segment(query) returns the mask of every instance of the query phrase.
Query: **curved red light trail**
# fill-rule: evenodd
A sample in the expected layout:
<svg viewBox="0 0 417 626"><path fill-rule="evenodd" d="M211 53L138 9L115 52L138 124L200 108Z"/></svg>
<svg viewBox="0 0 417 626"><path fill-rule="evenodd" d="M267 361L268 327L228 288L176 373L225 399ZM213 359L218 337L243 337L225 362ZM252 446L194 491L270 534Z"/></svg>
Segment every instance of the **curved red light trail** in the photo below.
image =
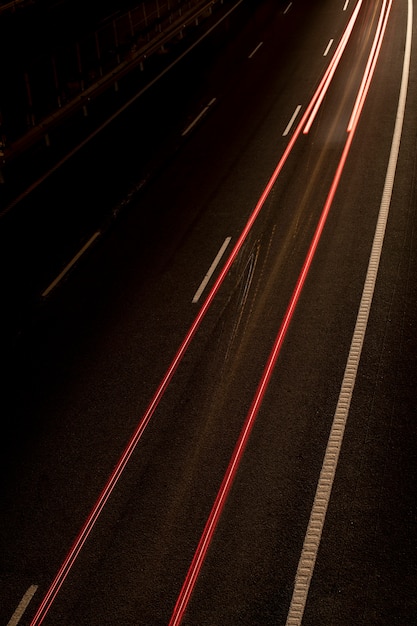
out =
<svg viewBox="0 0 417 626"><path fill-rule="evenodd" d="M224 281L286 162L293 148L316 104L328 87L331 68L338 63L340 56L340 45L336 51L320 83L246 224L218 277L213 285L154 394L148 406L80 531L44 597L29 626L37 626L42 624L76 560L119 480L176 371L214 299ZM295 290L249 413L205 530L206 535L201 540L192 564L183 589L187 588L186 593L182 590L169 625L180 623L207 550L240 460L271 375L315 251L330 207L330 202L326 215L322 215L314 240L314 250L310 249L308 265L304 265ZM352 32L350 20L342 39L346 39L346 31ZM334 180L332 187L334 196L337 185ZM190 576L190 583L186 582ZM361 6L362 0L357 4Z"/></svg>

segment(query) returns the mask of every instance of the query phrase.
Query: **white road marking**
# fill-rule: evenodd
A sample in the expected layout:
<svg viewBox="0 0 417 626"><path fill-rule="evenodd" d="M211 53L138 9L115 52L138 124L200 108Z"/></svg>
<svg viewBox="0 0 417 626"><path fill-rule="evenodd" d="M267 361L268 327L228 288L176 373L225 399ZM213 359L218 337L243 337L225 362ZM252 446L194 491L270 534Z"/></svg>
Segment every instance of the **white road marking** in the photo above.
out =
<svg viewBox="0 0 417 626"><path fill-rule="evenodd" d="M30 602L39 587L36 585L31 585L26 592L23 597L8 623L7 622L7 626L17 626Z"/></svg>
<svg viewBox="0 0 417 626"><path fill-rule="evenodd" d="M349 0L346 0L345 5L344 3L343 11L346 11L348 7L349 3Z"/></svg>
<svg viewBox="0 0 417 626"><path fill-rule="evenodd" d="M296 574L292 599L285 626L301 626L302 620L319 547L345 429L354 388L378 271L390 206L402 132L409 78L412 34L412 0L408 0L408 16L406 41L401 86L395 126L379 215L359 310L337 405L321 471L313 505Z"/></svg>
<svg viewBox="0 0 417 626"><path fill-rule="evenodd" d="M249 54L248 58L251 59L253 57L263 44L263 42L260 42L250 54Z"/></svg>
<svg viewBox="0 0 417 626"><path fill-rule="evenodd" d="M292 5L292 2L290 2L286 8L283 13L285 15L290 9Z"/></svg>
<svg viewBox="0 0 417 626"><path fill-rule="evenodd" d="M184 136L189 133L192 129L198 122L207 112L212 105L213 105L216 100L215 96L208 104L200 113L189 125L180 135Z"/></svg>
<svg viewBox="0 0 417 626"><path fill-rule="evenodd" d="M216 268L220 261L225 251L231 240L231 237L227 237L223 243L219 251L209 269L200 285L193 298L192 303L197 303L209 281Z"/></svg>
<svg viewBox="0 0 417 626"><path fill-rule="evenodd" d="M301 105L298 105L295 110L290 120L283 133L283 137L284 136L288 135L289 131L290 131L294 123L297 116L301 109Z"/></svg>
<svg viewBox="0 0 417 626"><path fill-rule="evenodd" d="M333 45L334 39L330 39L330 40L323 54L323 56L327 56L328 53L332 45Z"/></svg>
<svg viewBox="0 0 417 626"><path fill-rule="evenodd" d="M73 258L62 271L42 293L42 297L46 297L56 286L73 266L91 245L100 234L100 231L97 231Z"/></svg>

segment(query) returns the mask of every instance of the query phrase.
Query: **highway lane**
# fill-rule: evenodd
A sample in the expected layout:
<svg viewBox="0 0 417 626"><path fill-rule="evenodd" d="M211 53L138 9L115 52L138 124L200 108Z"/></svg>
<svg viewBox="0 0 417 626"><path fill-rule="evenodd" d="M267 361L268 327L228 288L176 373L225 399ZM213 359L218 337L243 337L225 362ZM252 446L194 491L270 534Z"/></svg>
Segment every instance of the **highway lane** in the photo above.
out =
<svg viewBox="0 0 417 626"><path fill-rule="evenodd" d="M69 320L59 321L52 307L36 356L36 337L31 346L33 398L26 394L16 412L22 416L26 407L39 424L31 428L39 447L25 453L30 475L17 468L16 484L9 480L14 528L9 537L19 536L18 548L10 542L9 574L16 579L39 582L44 591L74 537L140 414L196 313L190 300L226 235L235 240L275 164L278 140L282 152L287 140L273 135L271 128L285 128L295 108L292 90L282 90L282 81L289 76L275 71L264 88L275 105L260 96L260 55L243 82L236 77L231 94L216 106L176 160L166 178L145 194L145 207L169 202L178 209L161 220L163 232L148 265L135 257L136 232L142 221L132 212L117 231L110 234L81 276L56 296L56 307L69 306ZM344 142L342 131L355 96L354 84L345 104L346 78L373 10L368 2L354 42L310 135L300 138L257 222L119 484L51 610L50 623L166 623L222 477L320 214ZM395 113L403 38L392 33L404 33L404 7L397 11L385 60L397 70L380 76L346 172L314 264L248 448L185 621L189 623L284 623L311 503L355 321L384 178ZM295 102L307 102L325 65L321 52L315 57L318 30L310 24L311 39L304 33L300 49L312 65L303 92ZM335 616L335 595L323 598L319 579L311 624L321 610ZM329 4L325 15L341 36L347 17ZM324 623L345 623L353 607L346 602L337 620L321 618ZM329 581L337 546L333 544L324 563ZM309 17L323 24L323 13L312 9ZM359 510L368 512L366 499L354 501ZM363 434L360 427L352 438L353 447ZM88 342L77 337L84 323ZM230 152L219 149L227 136ZM258 82L256 91L249 80L251 72ZM15 503L13 489L20 491L20 504ZM184 179L195 182L191 187L177 184ZM270 51L263 77L275 53ZM338 576L340 586L353 583ZM257 52L268 54L265 42ZM364 166L373 157L372 172ZM47 333L52 346L44 350ZM23 511L32 510L30 523ZM382 129L377 121L389 119ZM43 539L39 528L48 528ZM375 161L375 138L379 146ZM51 369L59 369L51 380Z"/></svg>

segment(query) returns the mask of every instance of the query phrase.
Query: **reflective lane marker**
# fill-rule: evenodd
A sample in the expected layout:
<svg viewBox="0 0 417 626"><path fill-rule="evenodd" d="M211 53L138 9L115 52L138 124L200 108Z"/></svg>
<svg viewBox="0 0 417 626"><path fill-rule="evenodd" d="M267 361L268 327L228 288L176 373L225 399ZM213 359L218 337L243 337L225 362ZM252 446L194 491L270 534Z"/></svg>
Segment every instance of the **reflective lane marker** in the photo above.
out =
<svg viewBox="0 0 417 626"><path fill-rule="evenodd" d="M301 109L301 105L298 105L295 110L288 124L283 133L283 136L289 135L288 134L292 127L294 123L297 116Z"/></svg>
<svg viewBox="0 0 417 626"><path fill-rule="evenodd" d="M295 579L294 588L286 626L301 626L302 620L319 547L341 447L354 388L378 271L388 217L401 139L408 86L412 35L412 0L408 0L408 20L401 86L394 132L379 214L363 292L340 393L326 450L322 468Z"/></svg>
<svg viewBox="0 0 417 626"><path fill-rule="evenodd" d="M330 39L330 40L323 54L323 56L327 56L328 53L332 45L333 45L334 39Z"/></svg>
<svg viewBox="0 0 417 626"><path fill-rule="evenodd" d="M199 300L203 292L215 270L221 259L225 251L231 240L231 237L227 237L223 243L219 251L209 269L200 285L193 298L191 303L197 303Z"/></svg>
<svg viewBox="0 0 417 626"><path fill-rule="evenodd" d="M290 2L286 8L283 13L285 15L290 9L292 5L292 2Z"/></svg>
<svg viewBox="0 0 417 626"><path fill-rule="evenodd" d="M42 297L46 297L56 286L80 258L92 244L100 234L100 231L97 231L81 249L67 265L62 271L55 279L42 293Z"/></svg>
<svg viewBox="0 0 417 626"><path fill-rule="evenodd" d="M349 0L346 0L345 5L344 3L343 11L346 11L348 7L349 3Z"/></svg>
<svg viewBox="0 0 417 626"><path fill-rule="evenodd" d="M248 58L251 59L256 53L263 44L263 42L260 42L250 54L249 54Z"/></svg>
<svg viewBox="0 0 417 626"><path fill-rule="evenodd" d="M212 105L213 105L216 100L215 96L208 104L200 113L190 124L182 133L181 136L184 136L189 133L192 129L198 122L207 112Z"/></svg>
<svg viewBox="0 0 417 626"><path fill-rule="evenodd" d="M21 619L25 611L37 590L39 586L35 585L31 585L24 595L18 606L6 626L17 626Z"/></svg>

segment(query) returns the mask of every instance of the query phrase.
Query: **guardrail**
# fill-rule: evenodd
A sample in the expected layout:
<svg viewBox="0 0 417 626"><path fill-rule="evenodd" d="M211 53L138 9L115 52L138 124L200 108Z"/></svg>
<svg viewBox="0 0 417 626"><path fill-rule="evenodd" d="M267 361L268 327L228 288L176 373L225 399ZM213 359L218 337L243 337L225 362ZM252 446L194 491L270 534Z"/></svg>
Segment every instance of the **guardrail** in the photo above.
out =
<svg viewBox="0 0 417 626"><path fill-rule="evenodd" d="M14 11L21 7L24 8L24 6L32 5L34 4L34 0L10 0L10 1L0 4L0 16L2 12L9 11Z"/></svg>
<svg viewBox="0 0 417 626"><path fill-rule="evenodd" d="M111 18L87 38L72 45L70 50L60 51L65 56L60 61L59 50L42 63L42 67L33 66L25 72L26 113L27 127L24 133L10 140L7 136L7 119L3 122L1 156L4 164L16 158L31 146L43 139L49 145L50 133L65 120L81 109L86 117L93 100L112 87L117 89L120 80L135 68L143 68L146 60L177 38L181 38L189 27L198 25L200 21L211 15L214 4L224 5L224 0L147 0L135 9ZM43 114L42 107L37 104L37 94L44 107L48 106L48 113ZM49 83L45 89L45 65L48 65ZM44 86L41 94L36 83L37 79Z"/></svg>

